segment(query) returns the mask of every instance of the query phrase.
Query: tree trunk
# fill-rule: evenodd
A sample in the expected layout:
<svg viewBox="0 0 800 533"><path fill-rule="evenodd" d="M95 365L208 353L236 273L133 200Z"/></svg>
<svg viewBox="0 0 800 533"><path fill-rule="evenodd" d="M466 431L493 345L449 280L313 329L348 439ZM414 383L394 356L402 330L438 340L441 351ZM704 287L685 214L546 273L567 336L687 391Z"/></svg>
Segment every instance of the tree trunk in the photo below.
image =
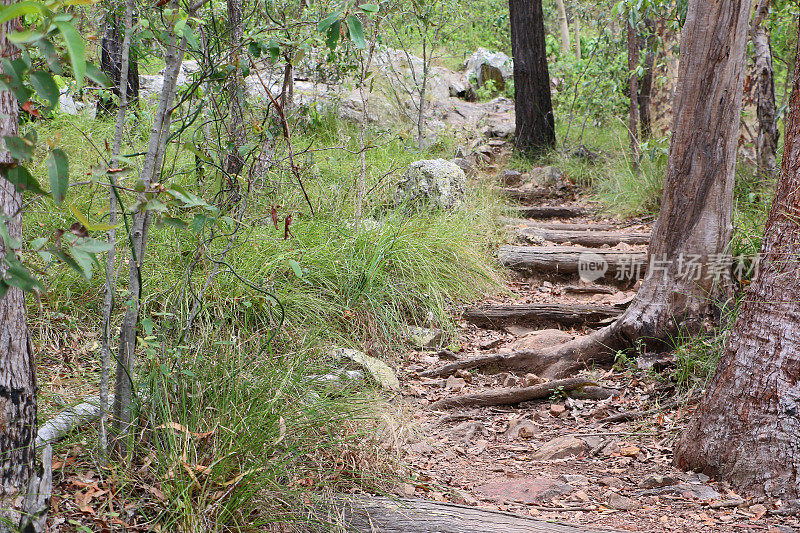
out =
<svg viewBox="0 0 800 533"><path fill-rule="evenodd" d="M797 256L800 251L800 227L797 223L800 207L800 69L795 69L781 173L767 223L761 251L759 270L745 297L715 375L693 418L680 436L673 460L680 468L701 471L728 482L737 490L755 495L790 500L800 497L800 384L800 276L797 269Z"/></svg>
<svg viewBox="0 0 800 533"><path fill-rule="evenodd" d="M642 75L639 86L638 103L639 120L641 136L642 140L646 141L652 137L652 125L650 107L652 88L653 83L657 41L653 20L645 17L644 21L647 34L641 41L645 50L645 56Z"/></svg>
<svg viewBox="0 0 800 533"><path fill-rule="evenodd" d="M7 519L16 524L31 521L23 515L23 504L30 482L36 478L34 445L37 429L37 387L33 349L28 330L26 316L25 296L20 288L10 287L0 302L0 420L0 486L0 518ZM5 224L10 237L17 240L22 239L22 217L23 195L10 183L0 176L0 209L7 220ZM15 136L18 132L18 101L10 91L0 90L0 139L4 136ZM12 60L19 56L19 51L4 37L11 31L19 31L18 18L0 25L0 58ZM16 161L0 142L0 171L5 172L4 165L14 165ZM7 266L4 258L15 251L8 249L4 241L0 240L0 269L4 276ZM0 5L7 6L13 4L15 0L4 0ZM0 524L0 531L11 531L8 526ZM0 75L4 68L0 64Z"/></svg>
<svg viewBox="0 0 800 533"><path fill-rule="evenodd" d="M757 78L757 116L759 126L756 145L757 161L759 173L765 177L774 177L777 170L776 156L779 136L777 125L777 115L775 97L773 64L770 37L764 21L769 13L770 0L761 0L756 9L752 30L752 37Z"/></svg>
<svg viewBox="0 0 800 533"><path fill-rule="evenodd" d="M133 375L135 363L136 332L139 321L141 300L142 280L141 272L144 264L144 257L151 220L151 212L142 208L135 214L131 232L131 257L129 273L129 285L130 299L121 325L116 374L114 406L113 405L115 446L120 455L127 454L126 438L132 422ZM165 54L166 63L164 81L140 177L145 187L149 188L161 167L170 127L172 107L176 85L186 43L186 36L182 37L179 44L177 35L173 34ZM140 200L145 201L145 196L141 193Z"/></svg>
<svg viewBox="0 0 800 533"><path fill-rule="evenodd" d="M629 122L628 126L633 166L634 169L638 169L640 155L638 135L638 72L639 60L638 37L635 25L631 23L631 18L633 13L628 12L627 35L627 55L629 78Z"/></svg>
<svg viewBox="0 0 800 533"><path fill-rule="evenodd" d="M515 100L516 126L515 143L518 150L527 155L539 154L555 146L555 134L554 117L552 107L550 83L546 52L545 35L541 0L509 0L511 27L512 52L514 60Z"/></svg>
<svg viewBox="0 0 800 533"><path fill-rule="evenodd" d="M240 49L243 31L242 26L242 0L227 0L228 23L230 39L231 55L231 63L234 67L234 71L230 77L227 87L229 106L229 150L226 157L225 171L228 175L229 184L236 192L238 181L236 177L240 174L244 166L244 159L239 150L244 145L245 135L243 124L244 107L243 105L244 87L240 62Z"/></svg>
<svg viewBox="0 0 800 533"><path fill-rule="evenodd" d="M101 70L108 76L112 83L112 90L118 97L120 96L123 37L117 13L113 11L109 11L106 16L105 25L105 32L102 39L101 62ZM134 54L130 54L127 81L127 98L128 104L135 103L139 96L139 82L138 63ZM98 113L109 115L116 111L116 103L111 99L99 98L97 107Z"/></svg>
<svg viewBox="0 0 800 533"><path fill-rule="evenodd" d="M575 25L575 48L576 58L581 61L582 58L581 44L580 35L580 20L576 14L574 21Z"/></svg>
<svg viewBox="0 0 800 533"><path fill-rule="evenodd" d="M564 3L564 0L555 0L558 14L558 20L561 43L561 52L565 55L569 53L571 48L570 41L570 31Z"/></svg>
<svg viewBox="0 0 800 533"><path fill-rule="evenodd" d="M639 339L656 346L680 333L695 330L711 314L726 281L725 252L731 238L734 173L743 81L743 64L750 7L750 0L690 0L681 42L681 59L675 104L675 115L661 209L654 228L648 252L648 275L627 311L612 324L586 337L579 338L562 345L541 350L513 352L503 357L505 367L533 372L549 378L566 376L591 364L611 363L617 350L629 348Z"/></svg>

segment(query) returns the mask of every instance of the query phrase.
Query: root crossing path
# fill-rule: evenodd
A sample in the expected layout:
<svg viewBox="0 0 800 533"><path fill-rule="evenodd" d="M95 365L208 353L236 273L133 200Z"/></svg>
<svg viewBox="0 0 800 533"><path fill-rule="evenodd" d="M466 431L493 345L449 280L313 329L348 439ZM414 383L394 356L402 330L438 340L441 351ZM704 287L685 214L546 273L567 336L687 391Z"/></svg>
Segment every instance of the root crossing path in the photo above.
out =
<svg viewBox="0 0 800 533"><path fill-rule="evenodd" d="M636 360L618 359L615 368L586 369L564 379L548 380L520 368L516 374L504 371L515 351L546 348L573 340L611 322L632 299L646 267L644 259L651 227L640 220L621 221L601 216L592 204L561 189L556 193L508 194L511 217L502 219L509 243L499 249L499 261L509 269L508 295L462 310L459 338L452 341L451 350L409 352L400 370L402 406L410 412L412 436L406 446L410 470L389 511L381 512L381 501L369 500L370 516L382 517L385 531L459 531L466 516L475 521L470 531L705 531L794 531L798 521L767 502L748 501L702 474L681 472L671 466L673 441L697 398L694 393L679 393L670 377L675 367L674 353L640 354ZM400 527L391 519L398 511L406 521ZM477 512L462 513L464 506Z"/></svg>

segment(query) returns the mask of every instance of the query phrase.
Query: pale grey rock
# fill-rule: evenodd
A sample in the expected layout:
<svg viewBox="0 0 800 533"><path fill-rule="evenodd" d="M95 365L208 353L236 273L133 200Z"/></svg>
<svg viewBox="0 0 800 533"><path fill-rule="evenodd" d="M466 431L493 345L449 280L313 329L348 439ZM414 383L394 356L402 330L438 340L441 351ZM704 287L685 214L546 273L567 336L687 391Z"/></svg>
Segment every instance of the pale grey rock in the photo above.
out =
<svg viewBox="0 0 800 533"><path fill-rule="evenodd" d="M444 209L454 209L460 207L463 202L466 183L466 177L464 171L453 163L442 159L423 160L412 163L399 183L394 198L395 204L418 208L423 207L428 207Z"/></svg>

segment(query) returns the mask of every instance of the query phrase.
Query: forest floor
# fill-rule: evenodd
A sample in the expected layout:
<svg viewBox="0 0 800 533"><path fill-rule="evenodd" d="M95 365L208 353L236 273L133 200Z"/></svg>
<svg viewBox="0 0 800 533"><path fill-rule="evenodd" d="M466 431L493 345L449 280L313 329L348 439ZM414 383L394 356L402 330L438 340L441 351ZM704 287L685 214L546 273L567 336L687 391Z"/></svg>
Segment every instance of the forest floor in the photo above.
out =
<svg viewBox="0 0 800 533"><path fill-rule="evenodd" d="M621 359L614 369L587 369L586 373L615 394L607 399L579 399L557 390L549 399L488 407L432 409L431 403L467 393L524 387L540 382L538 376L461 370L452 375L432 378L420 377L422 372L477 355L558 344L600 326L589 322L557 326L545 319L528 317L524 320L502 320L493 327L480 327L461 319L455 350L407 352L401 368L402 402L409 411L420 438L410 449L411 480L401 486L398 496L464 504L574 525L633 531L796 531L800 521L780 510L783 502L749 500L702 474L683 472L672 466L672 450L675 439L692 412L699 393L677 386L671 375L676 369L676 353L641 354L638 361ZM580 281L577 275L509 273L509 296L501 301L484 302L479 308L496 305L549 304L616 307L623 308L634 296L636 284L629 280L623 287L608 276L592 282ZM630 234L650 233L645 221L609 219L596 215L544 220L504 219L511 236L527 228L590 231ZM527 205L592 207L591 202L563 189ZM622 252L645 252L645 244L602 246ZM539 247L571 247L571 242L539 242ZM629 420L615 422L606 418L619 413L630 413Z"/></svg>

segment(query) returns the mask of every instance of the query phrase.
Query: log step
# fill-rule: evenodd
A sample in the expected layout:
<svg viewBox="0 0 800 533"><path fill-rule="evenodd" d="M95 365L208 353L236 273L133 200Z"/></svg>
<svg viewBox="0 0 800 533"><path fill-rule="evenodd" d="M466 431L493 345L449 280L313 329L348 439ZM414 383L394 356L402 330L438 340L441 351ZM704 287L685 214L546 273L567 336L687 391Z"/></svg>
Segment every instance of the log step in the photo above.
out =
<svg viewBox="0 0 800 533"><path fill-rule="evenodd" d="M339 517L344 520L347 530L362 533L481 533L492 532L515 533L593 533L610 532L619 530L600 529L589 526L575 526L549 521L538 520L501 511L485 509L450 503L437 502L411 498L392 498L373 496L354 496L338 498L337 505Z"/></svg>
<svg viewBox="0 0 800 533"><path fill-rule="evenodd" d="M536 219L559 218L571 218L587 216L592 212L582 207L558 206L536 206L534 207L518 207L511 210L517 217Z"/></svg>
<svg viewBox="0 0 800 533"><path fill-rule="evenodd" d="M560 196L559 194L551 189L542 187L529 188L498 187L500 188L496 188L497 192L509 199L520 202L527 202L543 198Z"/></svg>
<svg viewBox="0 0 800 533"><path fill-rule="evenodd" d="M545 324L555 324L568 326L581 325L596 325L607 319L614 318L620 315L625 310L621 307L605 305L574 305L552 304L517 304L507 305L483 306L479 308L467 308L461 317L480 328L495 329L511 326L539 326Z"/></svg>
<svg viewBox="0 0 800 533"><path fill-rule="evenodd" d="M568 230L556 230L532 227L528 227L516 230L516 236L520 242L531 244L547 241L560 244L568 242L589 247L599 247L604 245L613 246L623 243L634 245L647 245L650 241L650 234L644 233L629 233L602 231Z"/></svg>
<svg viewBox="0 0 800 533"><path fill-rule="evenodd" d="M563 246L507 246L500 247L498 256L501 263L508 268L524 273L535 273L575 274L580 272L589 280L613 277L618 277L622 280L637 280L647 272L646 251L629 251Z"/></svg>
<svg viewBox="0 0 800 533"><path fill-rule="evenodd" d="M550 230L557 230L576 231L580 230L587 231L609 231L618 230L625 226L611 224L595 223L572 223L535 221L530 219L519 218L515 218L500 216L497 220L504 225L511 226L515 229L530 228L536 228Z"/></svg>

